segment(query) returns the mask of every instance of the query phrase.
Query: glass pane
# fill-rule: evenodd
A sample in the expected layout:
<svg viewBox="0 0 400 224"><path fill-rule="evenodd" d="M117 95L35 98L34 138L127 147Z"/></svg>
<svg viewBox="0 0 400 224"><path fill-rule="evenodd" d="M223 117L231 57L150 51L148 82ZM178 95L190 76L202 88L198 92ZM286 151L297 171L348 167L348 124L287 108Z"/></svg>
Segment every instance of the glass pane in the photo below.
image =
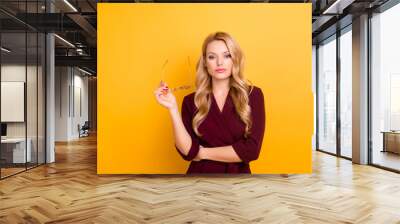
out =
<svg viewBox="0 0 400 224"><path fill-rule="evenodd" d="M340 87L340 104L341 136L341 155L351 158L352 156L352 34L351 30L341 35L340 40L340 65L341 70Z"/></svg>
<svg viewBox="0 0 400 224"><path fill-rule="evenodd" d="M29 168L33 167L37 165L37 134L38 130L37 121L37 100L38 96L37 91L37 75L38 51L37 47L38 43L37 32L28 28L27 33L27 100L27 141L31 152L30 155L31 158L28 160L27 167ZM27 14L27 18L33 25L38 23L37 17L32 17L32 15L38 12L38 1L27 1L27 5L26 10Z"/></svg>
<svg viewBox="0 0 400 224"><path fill-rule="evenodd" d="M37 152L38 148L37 137L38 128L37 121L38 121L37 116L38 116L37 109L38 88L37 87L38 71L37 65L38 61L37 50L38 40L36 31L27 33L28 43L27 60L28 58L27 67L27 128L27 141L31 152L30 155L31 158L29 159L27 164L28 168L33 167L37 165L37 159L38 155Z"/></svg>
<svg viewBox="0 0 400 224"><path fill-rule="evenodd" d="M2 140L0 146L0 177L2 178L34 166L45 161L45 102L45 77L44 73L45 57L45 37L43 33L39 33L33 28L38 21L35 21L36 16L33 14L45 12L45 0L35 1L0 1L0 7L20 18L27 18L32 26L27 26L22 22L16 19L10 17L6 14L0 12L0 19L8 21L1 24L1 52L2 56L1 61L1 83L2 103L0 108L1 112L2 130Z"/></svg>
<svg viewBox="0 0 400 224"><path fill-rule="evenodd" d="M38 43L38 62L39 60L38 67L38 163L41 164L45 163L45 56L46 58L45 49L45 36L43 33L39 33L38 38L39 38Z"/></svg>
<svg viewBox="0 0 400 224"><path fill-rule="evenodd" d="M31 152L29 147L26 143L26 131L25 108L26 78L26 36L25 32L7 33L3 32L1 35L1 46L3 50L1 50L1 103L1 118L3 133L2 132L1 149L1 167L2 178L24 170L26 165L26 161L30 159Z"/></svg>
<svg viewBox="0 0 400 224"><path fill-rule="evenodd" d="M372 86L372 113L371 111L372 119L372 163L398 170L400 170L400 104L400 64L398 60L400 57L400 32L398 32L398 21L400 21L400 3L392 8L380 14L375 14L371 20L372 30Z"/></svg>
<svg viewBox="0 0 400 224"><path fill-rule="evenodd" d="M319 106L318 135L318 148L321 150L333 153L336 153L336 38L332 36L331 40L324 43L319 46L318 51L318 102Z"/></svg>

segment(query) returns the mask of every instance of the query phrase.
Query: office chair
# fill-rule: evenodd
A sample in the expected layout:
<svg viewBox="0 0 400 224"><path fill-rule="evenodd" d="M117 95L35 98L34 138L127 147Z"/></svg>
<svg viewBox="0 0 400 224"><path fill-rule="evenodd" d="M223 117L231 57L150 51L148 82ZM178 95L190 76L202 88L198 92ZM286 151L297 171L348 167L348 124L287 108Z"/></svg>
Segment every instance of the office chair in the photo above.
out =
<svg viewBox="0 0 400 224"><path fill-rule="evenodd" d="M78 125L79 134L79 138L81 137L85 137L89 136L89 130L90 128L89 121L85 121L84 125L81 128L79 124Z"/></svg>

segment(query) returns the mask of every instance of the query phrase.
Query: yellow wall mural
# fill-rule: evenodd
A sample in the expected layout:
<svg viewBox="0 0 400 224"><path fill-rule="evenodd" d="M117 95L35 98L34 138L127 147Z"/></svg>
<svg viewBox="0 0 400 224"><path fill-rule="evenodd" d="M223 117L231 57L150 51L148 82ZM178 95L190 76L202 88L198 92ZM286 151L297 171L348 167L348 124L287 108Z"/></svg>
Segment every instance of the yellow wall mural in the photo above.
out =
<svg viewBox="0 0 400 224"><path fill-rule="evenodd" d="M201 45L205 37L212 32L221 31L230 33L239 44L245 55L245 76L255 85L261 88L264 94L266 118L266 128L261 153L257 160L250 163L252 174L281 173L312 173L311 161L313 125L313 105L311 63L311 4L283 4L245 3L195 4L117 3L98 3L98 163L97 170L99 174L178 174L185 173L189 163L181 158L174 146L173 128L168 110L158 104L153 94L161 79L165 80L171 88L188 84L192 88L179 90L174 93L180 107L184 96L194 91L195 73L195 66L201 54ZM167 59L169 64L164 66Z"/></svg>

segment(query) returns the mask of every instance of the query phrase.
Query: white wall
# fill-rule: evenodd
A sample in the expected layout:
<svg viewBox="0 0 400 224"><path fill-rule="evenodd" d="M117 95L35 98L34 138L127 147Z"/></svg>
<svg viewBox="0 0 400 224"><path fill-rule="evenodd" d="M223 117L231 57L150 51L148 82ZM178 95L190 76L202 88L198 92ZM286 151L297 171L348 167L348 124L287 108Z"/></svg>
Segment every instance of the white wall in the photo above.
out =
<svg viewBox="0 0 400 224"><path fill-rule="evenodd" d="M314 127L313 125L314 129L312 139L312 149L315 150L316 150L316 98L317 94L316 89L316 62L317 64L316 57L316 47L314 44L312 47L312 89L314 105L314 111L313 109L314 115Z"/></svg>
<svg viewBox="0 0 400 224"><path fill-rule="evenodd" d="M26 82L25 78L26 74L26 69L25 65L11 64L1 65L1 81L15 81ZM27 88L27 97L28 107L31 107L28 112L27 115L28 122L30 122L28 125L28 138L30 133L36 132L36 126L30 124L33 120L36 124L37 117L36 113L31 113L32 108L33 106L36 111L36 88ZM25 122L7 122L7 137L25 137ZM27 73L30 86L36 86L36 81L32 76L36 76L36 66L27 66ZM31 101L35 103L34 105L29 105ZM0 108L3 110L7 110L7 108ZM34 129L30 130L31 126Z"/></svg>
<svg viewBox="0 0 400 224"><path fill-rule="evenodd" d="M55 102L55 121L56 125L55 138L56 141L68 141L79 138L78 128L78 124L83 125L88 119L88 78L81 72L75 68L69 67L56 67ZM81 105L81 113L79 108Z"/></svg>
<svg viewBox="0 0 400 224"><path fill-rule="evenodd" d="M75 92L74 91L75 95L74 97L75 101L74 111L75 109L74 119L72 119L72 130L71 134L75 137L79 137L78 129L77 128L78 124L83 125L85 121L88 121L88 78L86 75L85 77L81 76L82 73L77 73L80 75L75 75L77 70L75 70L74 80ZM81 107L81 112L80 112L78 107ZM80 99L78 97L80 94ZM80 91L80 93L77 92ZM80 100L80 106L79 103Z"/></svg>
<svg viewBox="0 0 400 224"><path fill-rule="evenodd" d="M45 132L44 127L45 123L44 112L44 91L45 93L44 84L44 76L41 66L31 65L25 66L25 64L20 64L14 63L12 64L3 64L1 67L1 81L5 82L9 81L13 82L17 81L26 83L26 107L22 106L23 114L26 109L27 120L23 122L7 122L7 137L12 138L24 138L26 134L30 143L32 161L35 162L38 157L40 163L44 163L44 159L45 141L44 136ZM1 108L1 110L10 110L10 108ZM2 98L7 96L2 95ZM12 113L14 111L7 111Z"/></svg>
<svg viewBox="0 0 400 224"><path fill-rule="evenodd" d="M55 70L55 141L68 141L68 131L69 127L68 124L69 110L68 112L69 104L69 95L68 97L70 80L69 68L65 67L56 67Z"/></svg>

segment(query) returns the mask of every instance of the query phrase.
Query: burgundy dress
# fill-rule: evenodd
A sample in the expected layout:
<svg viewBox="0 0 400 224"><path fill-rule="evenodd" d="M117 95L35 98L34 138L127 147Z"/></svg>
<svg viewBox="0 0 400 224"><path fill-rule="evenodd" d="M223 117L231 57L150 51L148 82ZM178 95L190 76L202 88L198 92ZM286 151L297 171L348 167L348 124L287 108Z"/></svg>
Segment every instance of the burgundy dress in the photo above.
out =
<svg viewBox="0 0 400 224"><path fill-rule="evenodd" d="M222 111L218 107L215 97L211 93L211 105L210 110L205 119L200 125L198 129L202 136L198 137L195 133L192 127L192 121L197 109L194 103L194 92L184 97L182 105L182 119L185 127L192 139L192 144L190 149L188 155L184 155L175 145L175 148L184 159L191 162L186 174L197 173L251 173L249 162L257 159L259 155L264 134L265 126L265 116L264 97L261 89L254 86L249 96L249 104L251 108L252 125L251 132L248 138L244 138L245 125L241 120L235 109L232 99L228 93L228 95ZM199 145L209 148L231 145L239 157L241 158L242 162L223 162L210 160L192 161L196 156L199 151Z"/></svg>

